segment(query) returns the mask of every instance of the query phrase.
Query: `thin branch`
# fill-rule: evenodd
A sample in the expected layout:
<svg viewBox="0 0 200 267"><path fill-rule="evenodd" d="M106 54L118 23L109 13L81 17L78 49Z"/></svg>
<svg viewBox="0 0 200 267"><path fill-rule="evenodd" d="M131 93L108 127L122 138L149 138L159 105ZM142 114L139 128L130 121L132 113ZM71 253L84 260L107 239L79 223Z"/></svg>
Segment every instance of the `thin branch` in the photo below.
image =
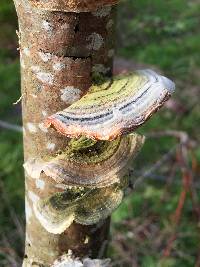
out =
<svg viewBox="0 0 200 267"><path fill-rule="evenodd" d="M23 131L22 127L17 125L13 124L0 120L0 128L2 128L18 132L22 132Z"/></svg>
<svg viewBox="0 0 200 267"><path fill-rule="evenodd" d="M131 181L131 183L130 187L133 189L134 189L140 184L153 173L158 169L167 161L172 158L173 155L175 154L177 147L181 146L178 144L171 149L165 154L161 157L161 159L156 162L152 167L147 170L140 176L133 180L137 180L135 182ZM130 176L135 177L132 175L134 172L134 170L131 170L129 174Z"/></svg>

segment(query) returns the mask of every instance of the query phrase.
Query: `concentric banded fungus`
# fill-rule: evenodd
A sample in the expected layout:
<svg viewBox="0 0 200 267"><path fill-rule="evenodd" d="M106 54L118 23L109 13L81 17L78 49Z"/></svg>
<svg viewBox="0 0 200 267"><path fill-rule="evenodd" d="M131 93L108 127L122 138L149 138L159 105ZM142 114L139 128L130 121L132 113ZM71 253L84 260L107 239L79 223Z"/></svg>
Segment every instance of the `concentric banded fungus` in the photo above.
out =
<svg viewBox="0 0 200 267"><path fill-rule="evenodd" d="M121 183L112 185L112 186L101 189L89 189L85 188L79 189L75 188L69 189L62 193L58 193L54 195L47 199L42 199L37 202L34 206L35 215L38 219L44 228L49 232L55 234L59 234L66 230L70 226L73 221L85 225L91 225L97 223L102 220L106 218L118 207L122 200L123 196L123 190L126 186L126 180L122 179Z"/></svg>
<svg viewBox="0 0 200 267"><path fill-rule="evenodd" d="M91 147L86 149L74 150L74 146L70 147L70 143L66 150L56 157L45 162L32 159L25 163L24 167L29 175L34 178L39 178L41 172L44 171L46 175L54 179L58 183L62 183L67 185L71 185L89 187L103 187L108 186L116 182L119 182L120 178L124 176L131 160L135 156L136 156L144 142L144 137L141 136L134 133L130 135L122 137L110 142L108 141L99 141Z"/></svg>
<svg viewBox="0 0 200 267"><path fill-rule="evenodd" d="M97 0L99 1L93 0L46 0L29 0L31 4L41 9L52 11L79 12L88 12L95 11L99 8L101 8L105 6L109 6L112 5L117 4L118 0Z"/></svg>
<svg viewBox="0 0 200 267"><path fill-rule="evenodd" d="M131 132L141 125L153 115L164 103L170 97L176 87L173 82L165 77L161 76L150 70L142 70L135 73L116 77L112 80L108 80L100 85L92 86L86 95L66 109L51 116L46 121L46 126L50 127L51 126L55 127L58 132L69 137L77 137L82 135L99 140L112 140L121 135Z"/></svg>

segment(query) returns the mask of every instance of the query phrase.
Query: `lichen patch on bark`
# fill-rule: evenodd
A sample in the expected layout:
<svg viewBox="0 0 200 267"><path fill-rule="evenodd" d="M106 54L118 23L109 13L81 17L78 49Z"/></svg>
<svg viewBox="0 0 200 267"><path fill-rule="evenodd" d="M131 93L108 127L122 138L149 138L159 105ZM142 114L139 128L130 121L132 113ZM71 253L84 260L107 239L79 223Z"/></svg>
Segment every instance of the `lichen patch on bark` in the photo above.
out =
<svg viewBox="0 0 200 267"><path fill-rule="evenodd" d="M62 89L61 90L61 97L62 101L63 101L68 104L71 104L80 99L82 94L81 90L77 88L72 87L74 86L69 86Z"/></svg>
<svg viewBox="0 0 200 267"><path fill-rule="evenodd" d="M69 250L68 254L64 254L60 257L54 263L51 267L109 267L110 263L110 259L95 259L85 258L81 260L78 260L80 259L74 257L70 251Z"/></svg>

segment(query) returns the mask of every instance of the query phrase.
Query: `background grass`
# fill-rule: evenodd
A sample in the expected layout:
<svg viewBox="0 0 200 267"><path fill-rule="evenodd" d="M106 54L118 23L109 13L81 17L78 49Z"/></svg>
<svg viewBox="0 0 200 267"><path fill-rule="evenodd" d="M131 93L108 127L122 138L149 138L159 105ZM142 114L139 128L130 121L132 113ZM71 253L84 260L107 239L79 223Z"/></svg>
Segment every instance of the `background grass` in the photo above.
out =
<svg viewBox="0 0 200 267"><path fill-rule="evenodd" d="M176 82L177 88L174 99L179 104L176 112L172 109L164 108L143 127L140 132L147 135L153 131L172 129L186 132L195 144L188 158L190 166L196 165L192 168L197 196L199 201L199 177L200 149L199 145L200 137L200 107L199 103L200 92L199 88L200 76L200 35L199 31L200 19L200 3L196 0L170 0L166 1L154 0L123 0L120 6L118 14L117 52L118 56L144 64L150 65L154 68L159 69ZM128 197L114 214L111 232L112 241L109 250L109 256L113 258L114 266L137 267L172 267L198 267L199 237L199 219L194 215L192 201L188 196L184 208L181 221L176 230L171 216L176 209L181 189L181 173L180 168L176 163L175 153L169 160L149 174L146 179L138 180L133 194ZM22 165L23 161L22 150L22 138L21 133L0 129L0 202L0 266L19 266L23 251L24 199L24 185ZM17 23L14 7L11 0L1 0L0 13L0 119L16 124L21 124L20 109L19 105L12 105L20 96L19 64L15 31ZM149 168L155 165L158 160L177 144L177 139L165 136L157 139L148 138L141 153L135 162L135 180ZM168 241L175 229L178 235L173 243L169 257L162 257Z"/></svg>

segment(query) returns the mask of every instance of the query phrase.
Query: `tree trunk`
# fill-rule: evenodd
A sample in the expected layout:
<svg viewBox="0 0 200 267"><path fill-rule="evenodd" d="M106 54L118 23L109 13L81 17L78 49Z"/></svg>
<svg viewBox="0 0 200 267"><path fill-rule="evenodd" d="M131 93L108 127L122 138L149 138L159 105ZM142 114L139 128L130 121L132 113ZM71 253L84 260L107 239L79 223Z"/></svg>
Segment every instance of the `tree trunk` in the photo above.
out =
<svg viewBox="0 0 200 267"><path fill-rule="evenodd" d="M118 0L14 0L19 20L19 38L21 62L22 97L22 105L24 132L24 144L26 183L26 238L25 257L23 266L61 266L60 261L65 262L67 267L74 260L73 266L89 266L87 257L94 258L101 258L105 251L108 239L110 221L109 217L113 210L117 208L123 199L124 191L128 185L127 171L132 159L137 153L143 144L144 138L132 132L144 123L168 100L175 88L174 83L168 79L150 70L141 70L134 73L118 76L111 79L114 50L115 7L111 6ZM95 261L93 265L107 266L104 260L100 263ZM81 259L83 263L77 261L75 257Z"/></svg>
<svg viewBox="0 0 200 267"><path fill-rule="evenodd" d="M103 4L112 4L117 1L69 1L68 7L65 1L54 1L14 0L19 20L19 40L21 64L21 72L24 142L24 152L25 162L31 158L48 158L53 157L65 149L70 139L59 134L53 129L45 128L43 122L46 117L67 107L84 95L92 84L93 73L99 73L104 76L111 76L114 50L115 7ZM71 250L75 256L82 258L86 256L92 257L101 257L104 252L108 238L110 219L105 219L103 223L87 226L74 223L61 234L53 234L47 231L40 223L34 213L33 206L39 199L46 198L58 192L63 192L63 188L59 187L55 181L43 173L39 179L35 179L26 173L26 237L24 266L50 266L61 255Z"/></svg>

